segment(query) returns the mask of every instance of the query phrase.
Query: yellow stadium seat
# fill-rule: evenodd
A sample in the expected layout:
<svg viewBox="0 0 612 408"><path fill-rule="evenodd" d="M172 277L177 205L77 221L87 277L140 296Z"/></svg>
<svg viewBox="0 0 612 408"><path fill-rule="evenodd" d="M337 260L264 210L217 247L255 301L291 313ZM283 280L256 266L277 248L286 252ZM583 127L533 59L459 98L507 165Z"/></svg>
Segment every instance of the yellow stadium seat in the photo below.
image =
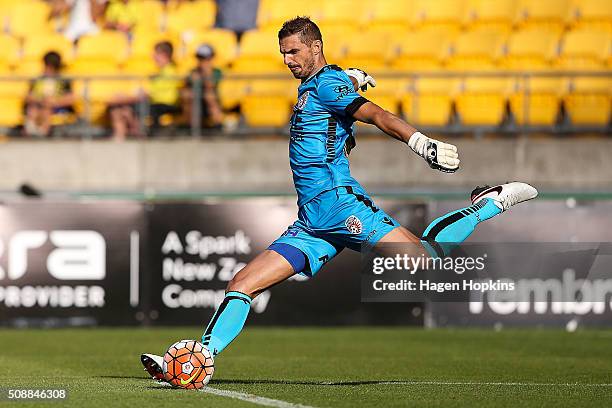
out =
<svg viewBox="0 0 612 408"><path fill-rule="evenodd" d="M507 33L511 30L516 18L517 8L517 0L469 0L467 8L467 23L471 29L486 27L497 30L502 33Z"/></svg>
<svg viewBox="0 0 612 408"><path fill-rule="evenodd" d="M10 75L12 71L12 66L8 65L3 62L0 61L0 75Z"/></svg>
<svg viewBox="0 0 612 408"><path fill-rule="evenodd" d="M249 31L242 36L240 47L239 56L234 62L232 69L239 72L246 72L287 71L283 61L283 57L279 51L279 46L277 34L269 31Z"/></svg>
<svg viewBox="0 0 612 408"><path fill-rule="evenodd" d="M0 126L10 127L19 125L22 121L23 117L23 97L19 98L10 97L6 98L7 97L0 96L0 106L2 106L2 109L0 109Z"/></svg>
<svg viewBox="0 0 612 408"><path fill-rule="evenodd" d="M401 107L404 115L410 123L428 126L446 126L450 120L452 111L452 102L455 96L459 81L455 79L441 78L421 78L414 81L410 81L406 86L410 89L410 93L405 93L401 98Z"/></svg>
<svg viewBox="0 0 612 408"><path fill-rule="evenodd" d="M335 26L321 27L323 42L323 51L329 63L336 63L340 60L345 57L347 49L347 42L359 32L355 26L344 27L339 25L333 25Z"/></svg>
<svg viewBox="0 0 612 408"><path fill-rule="evenodd" d="M570 5L569 0L519 0L518 23L522 26L526 26L537 27L541 29L545 28L560 34L567 23L568 23L570 15Z"/></svg>
<svg viewBox="0 0 612 408"><path fill-rule="evenodd" d="M576 20L576 25L582 28L599 29L608 31L612 31L612 3L608 0L577 0L573 7L573 16Z"/></svg>
<svg viewBox="0 0 612 408"><path fill-rule="evenodd" d="M295 81L289 80L254 80L249 83L246 94L241 103L241 111L245 118L246 123L250 126L261 127L282 127L288 124L290 112L290 94L295 90L296 86Z"/></svg>
<svg viewBox="0 0 612 408"><path fill-rule="evenodd" d="M0 52L0 65L8 67L13 66L17 62L19 55L20 48L19 43L15 38L5 34L0 34L0 48L3 52Z"/></svg>
<svg viewBox="0 0 612 408"><path fill-rule="evenodd" d="M24 99L28 92L30 86L29 81L23 80L0 80L0 97L8 98L9 97L14 97Z"/></svg>
<svg viewBox="0 0 612 408"><path fill-rule="evenodd" d="M411 32L399 38L393 38L389 40L388 53L387 58L394 69L405 71L416 71L436 69L440 69L444 61L448 55L450 42L448 34L440 32L424 31Z"/></svg>
<svg viewBox="0 0 612 408"><path fill-rule="evenodd" d="M141 81L132 80L106 79L97 79L86 81L81 80L75 81L74 88L77 99L77 111L82 112L83 117L90 122L98 124L106 122L106 112L109 102L118 97L124 96L135 96L142 92L143 84Z"/></svg>
<svg viewBox="0 0 612 408"><path fill-rule="evenodd" d="M501 54L504 37L493 32L478 30L461 34L455 40L453 48L453 53L447 63L447 68L458 70L483 70L495 68L497 61Z"/></svg>
<svg viewBox="0 0 612 408"><path fill-rule="evenodd" d="M576 125L595 125L604 126L610 123L612 107L612 81L609 77L597 78L580 77L573 80L570 87L571 91L564 97L565 106L571 122Z"/></svg>
<svg viewBox="0 0 612 408"><path fill-rule="evenodd" d="M369 6L367 1L359 0L336 0L332 1L324 1L321 10L321 14L315 22L321 27L328 28L334 26L352 26L359 27L367 18L367 14L365 11ZM355 12L358 10L361 10L365 12Z"/></svg>
<svg viewBox="0 0 612 408"><path fill-rule="evenodd" d="M278 96L263 96L247 95L241 103L241 110L248 125L254 127L282 127L287 125L289 120L289 105L286 98Z"/></svg>
<svg viewBox="0 0 612 408"><path fill-rule="evenodd" d="M71 74L80 75L94 74L98 75L105 74L114 74L118 72L120 64L127 58L128 46L126 38L124 34L113 31L104 31L96 35L81 37L79 41L75 59L69 66L69 71Z"/></svg>
<svg viewBox="0 0 612 408"><path fill-rule="evenodd" d="M85 36L79 39L76 55L78 59L107 60L119 62L127 56L128 50L128 46L126 38L124 34L114 31L104 31L98 34L89 36Z"/></svg>
<svg viewBox="0 0 612 408"><path fill-rule="evenodd" d="M414 19L414 24L418 27L438 28L452 32L457 32L461 27L464 22L466 6L466 0L414 0L413 13Z"/></svg>
<svg viewBox="0 0 612 408"><path fill-rule="evenodd" d="M579 29L568 32L564 37L562 44L560 57L557 63L558 67L572 70L591 69L604 69L606 61L609 57L610 43L612 37L612 33L604 31L599 31L584 29Z"/></svg>
<svg viewBox="0 0 612 408"><path fill-rule="evenodd" d="M147 29L151 31L157 31L160 29L164 12L162 3L158 0L141 0L137 1L132 1L131 5L134 9L137 16L136 29Z"/></svg>
<svg viewBox="0 0 612 408"><path fill-rule="evenodd" d="M63 64L69 65L74 57L74 52L73 45L70 41L60 34L55 33L44 35L38 34L31 36L25 38L23 45L22 57L18 67L18 73L25 75L37 75L41 73L43 69L43 64L42 60L45 54L50 51L56 51L61 55Z"/></svg>
<svg viewBox="0 0 612 408"><path fill-rule="evenodd" d="M346 56L340 61L340 65L344 67L362 67L370 71L374 71L384 69L386 65L385 59L387 39L386 34L378 31L366 31L351 35L346 37Z"/></svg>
<svg viewBox="0 0 612 408"><path fill-rule="evenodd" d="M23 38L33 34L48 33L52 33L53 29L48 19L50 12L50 7L46 2L37 0L23 0L13 5L9 10L8 18L9 22L9 30L12 35Z"/></svg>
<svg viewBox="0 0 612 408"><path fill-rule="evenodd" d="M193 57L198 46L204 43L211 45L215 52L214 64L219 67L225 67L232 63L236 57L237 53L237 42L235 33L233 31L221 29L213 29L195 33L193 36L185 39L185 57Z"/></svg>
<svg viewBox="0 0 612 408"><path fill-rule="evenodd" d="M396 32L400 32L409 29L411 24L411 17L413 14L413 2L405 0L386 0L372 2L368 6L370 14L368 18L367 27L371 30L382 30Z"/></svg>
<svg viewBox="0 0 612 408"><path fill-rule="evenodd" d="M299 85L299 80L287 79L256 79L250 80L247 86L246 93L247 95L268 96L272 95L277 96L282 96L290 100L295 99L297 95L297 88Z"/></svg>
<svg viewBox="0 0 612 408"><path fill-rule="evenodd" d="M551 64L555 59L558 50L559 36L550 30L526 29L514 33L509 37L507 45L507 53L502 62L503 66L510 69L528 70L549 68Z"/></svg>
<svg viewBox="0 0 612 408"><path fill-rule="evenodd" d="M155 74L159 69L152 58L150 57L131 56L121 64L121 72L128 75L138 75L149 76Z"/></svg>
<svg viewBox="0 0 612 408"><path fill-rule="evenodd" d="M462 85L462 92L456 97L456 108L461 121L465 125L499 125L503 121L507 95L511 88L511 81L506 79L492 78L466 78Z"/></svg>
<svg viewBox="0 0 612 408"><path fill-rule="evenodd" d="M318 25L320 18L322 8L323 0L310 0L306 2L294 2L283 0L261 0L259 6L257 20L257 27L263 30L278 31L284 22L297 16L310 16Z"/></svg>
<svg viewBox="0 0 612 408"><path fill-rule="evenodd" d="M111 61L85 60L77 59L67 66L66 73L70 75L82 76L93 75L119 75L121 72L121 67L116 63Z"/></svg>
<svg viewBox="0 0 612 408"><path fill-rule="evenodd" d="M386 78L379 78L377 81L377 86L374 88L368 87L368 92L364 95L367 99L381 107L397 115L400 113L399 105L401 96L406 93L406 79Z"/></svg>
<svg viewBox="0 0 612 408"><path fill-rule="evenodd" d="M195 31L203 29L207 29L213 26L216 18L216 6L213 0L201 0L192 2L184 2L175 8L170 8L167 16L166 29L177 33L181 33L187 31Z"/></svg>
<svg viewBox="0 0 612 408"><path fill-rule="evenodd" d="M12 81L0 81L0 105L3 109L0 109L0 126L15 126L21 123L23 118L23 107L24 99L28 92L29 86L29 81Z"/></svg>
<svg viewBox="0 0 612 408"><path fill-rule="evenodd" d="M237 108L242 100L247 91L248 84L249 80L243 79L224 78L219 82L218 92L221 105L224 110L231 110Z"/></svg>
<svg viewBox="0 0 612 408"><path fill-rule="evenodd" d="M40 61L47 52L52 51L58 52L62 57L62 61L70 61L73 57L74 51L73 44L61 34L50 34L45 35L34 35L26 37L23 44L22 57L24 59L36 59Z"/></svg>
<svg viewBox="0 0 612 408"><path fill-rule="evenodd" d="M526 80L519 80L517 85L509 97L509 103L511 111L517 123L521 125L525 124L534 125L546 125L551 126L555 124L559 109L561 98L563 91L564 80L557 78L537 77L533 77Z"/></svg>

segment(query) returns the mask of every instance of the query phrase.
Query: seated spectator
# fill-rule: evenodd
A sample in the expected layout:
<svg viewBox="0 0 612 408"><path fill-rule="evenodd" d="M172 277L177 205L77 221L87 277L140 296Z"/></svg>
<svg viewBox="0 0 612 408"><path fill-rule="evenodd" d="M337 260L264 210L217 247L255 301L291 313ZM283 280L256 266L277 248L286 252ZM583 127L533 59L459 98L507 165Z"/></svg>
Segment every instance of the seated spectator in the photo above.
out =
<svg viewBox="0 0 612 408"><path fill-rule="evenodd" d="M129 0L111 0L110 4L109 4L105 14L105 28L122 32L129 36L137 21L137 14Z"/></svg>
<svg viewBox="0 0 612 408"><path fill-rule="evenodd" d="M74 42L84 35L92 35L99 32L99 28L96 22L103 15L107 0L53 0L50 18L60 18L68 14L68 23L63 31L65 36L70 40Z"/></svg>
<svg viewBox="0 0 612 408"><path fill-rule="evenodd" d="M173 59L173 45L169 42L163 41L155 44L153 57L160 71L150 79L149 93L131 97L121 97L109 104L109 110L113 132L113 137L118 140L124 140L133 124L136 120L135 105L148 98L150 105L150 116L151 120L150 135L155 135L161 126L161 118L165 115L176 115L180 113L179 100L179 94L181 83L177 76L177 71Z"/></svg>
<svg viewBox="0 0 612 408"><path fill-rule="evenodd" d="M44 67L43 75L37 78L31 82L30 90L25 100L25 118L24 131L26 135L33 136L45 137L49 135L52 123L52 115L64 113L73 113L74 96L72 92L71 82L60 76L62 65L61 56L56 52L52 51L45 54L43 58Z"/></svg>
<svg viewBox="0 0 612 408"><path fill-rule="evenodd" d="M218 97L217 90L219 82L222 76L221 70L213 66L214 54L214 50L209 44L201 44L196 51L197 65L190 73L185 82L185 86L181 93L181 99L183 111L187 123L190 123L194 104L198 102L203 126L210 127L217 127L222 124L223 116ZM199 97L197 101L193 101L197 97Z"/></svg>

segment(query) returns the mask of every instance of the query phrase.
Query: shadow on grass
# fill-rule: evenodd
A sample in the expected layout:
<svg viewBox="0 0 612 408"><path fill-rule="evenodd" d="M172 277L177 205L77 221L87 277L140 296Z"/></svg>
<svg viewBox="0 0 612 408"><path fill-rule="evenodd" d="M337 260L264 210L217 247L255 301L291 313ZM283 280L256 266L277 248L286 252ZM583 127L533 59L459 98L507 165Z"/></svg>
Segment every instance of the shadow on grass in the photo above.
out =
<svg viewBox="0 0 612 408"><path fill-rule="evenodd" d="M406 382L406 380L385 380L355 381L312 381L290 380L266 379L212 379L209 384L210 386L227 384L248 385L262 384L283 385L301 385L324 386L348 386L371 385L383 383L388 384L396 383L401 384ZM128 376L102 375L95 378L116 379L127 379L153 381L150 378L138 376ZM170 389L167 384L162 383L158 383L146 388L155 389Z"/></svg>
<svg viewBox="0 0 612 408"><path fill-rule="evenodd" d="M151 380L150 377L136 376L135 375L129 376L106 375L105 375L101 375L103 376L96 376L95 378L115 379L127 379L146 380Z"/></svg>
<svg viewBox="0 0 612 408"><path fill-rule="evenodd" d="M212 379L209 385L236 384L240 384L244 385L253 384L265 384L288 385L304 385L327 386L349 386L366 385L379 384L383 382L386 384L391 384L396 383L401 384L406 382L406 380L388 380L380 381L382 380L362 381L308 381L261 379Z"/></svg>

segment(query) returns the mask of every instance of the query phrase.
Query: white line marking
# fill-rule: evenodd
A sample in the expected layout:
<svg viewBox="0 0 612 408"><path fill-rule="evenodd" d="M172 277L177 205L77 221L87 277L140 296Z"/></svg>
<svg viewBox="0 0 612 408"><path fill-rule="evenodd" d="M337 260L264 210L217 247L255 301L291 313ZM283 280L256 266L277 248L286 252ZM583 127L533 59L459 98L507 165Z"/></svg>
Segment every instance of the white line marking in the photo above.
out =
<svg viewBox="0 0 612 408"><path fill-rule="evenodd" d="M201 390L206 393L240 400L259 405L280 408L314 408L309 406L299 404L291 403L285 401L268 398L246 393L239 392L219 389L209 387L205 387Z"/></svg>
<svg viewBox="0 0 612 408"><path fill-rule="evenodd" d="M139 302L139 231L131 231L130 234L130 305L134 307L138 306Z"/></svg>

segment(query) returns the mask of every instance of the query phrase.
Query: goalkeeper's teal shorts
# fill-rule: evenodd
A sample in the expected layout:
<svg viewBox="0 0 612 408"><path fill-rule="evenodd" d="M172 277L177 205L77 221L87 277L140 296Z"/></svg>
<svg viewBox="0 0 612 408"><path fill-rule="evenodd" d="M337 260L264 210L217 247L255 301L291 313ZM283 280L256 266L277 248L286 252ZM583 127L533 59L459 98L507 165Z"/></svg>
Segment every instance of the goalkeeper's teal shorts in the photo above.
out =
<svg viewBox="0 0 612 408"><path fill-rule="evenodd" d="M375 206L370 197L361 191L357 192L354 187L339 187L321 193L299 209L298 218L271 246L275 244L286 244L301 251L306 257L306 264L303 271L294 271L309 276L315 275L323 265L345 248L361 251L363 247L372 247L385 235L400 225L399 223L381 209Z"/></svg>

